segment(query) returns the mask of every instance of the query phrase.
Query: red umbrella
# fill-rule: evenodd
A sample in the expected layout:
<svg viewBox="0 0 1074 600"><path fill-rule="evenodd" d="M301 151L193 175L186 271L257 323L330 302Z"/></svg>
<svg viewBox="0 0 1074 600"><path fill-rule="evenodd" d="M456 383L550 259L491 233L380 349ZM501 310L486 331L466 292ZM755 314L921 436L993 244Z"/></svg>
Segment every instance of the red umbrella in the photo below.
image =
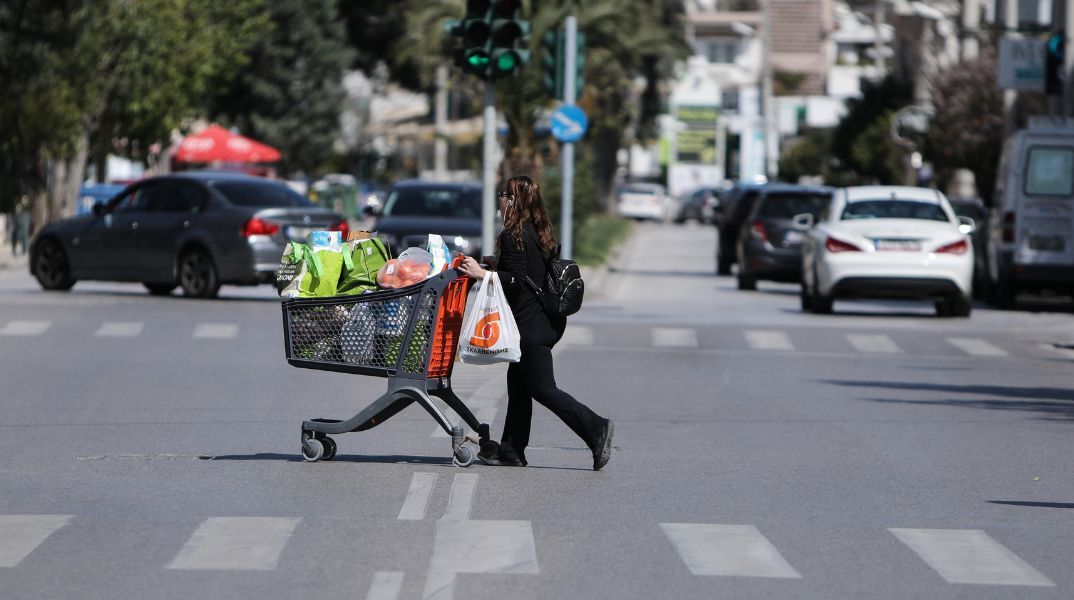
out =
<svg viewBox="0 0 1074 600"><path fill-rule="evenodd" d="M272 163L281 160L279 151L269 146L229 131L217 125L213 124L197 134L186 137L180 144L174 158L176 162L193 163Z"/></svg>

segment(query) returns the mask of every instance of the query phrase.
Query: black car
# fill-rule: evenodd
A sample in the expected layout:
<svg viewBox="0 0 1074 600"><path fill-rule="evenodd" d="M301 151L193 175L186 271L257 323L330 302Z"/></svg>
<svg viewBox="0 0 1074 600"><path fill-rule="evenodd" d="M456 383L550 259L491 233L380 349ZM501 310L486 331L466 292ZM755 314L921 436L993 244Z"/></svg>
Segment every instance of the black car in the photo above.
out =
<svg viewBox="0 0 1074 600"><path fill-rule="evenodd" d="M737 260L736 246L741 227L750 213L765 184L742 182L736 182L732 188L724 193L719 204L714 210L714 222L718 232L718 241L716 253L717 275L730 275L732 266Z"/></svg>
<svg viewBox="0 0 1074 600"><path fill-rule="evenodd" d="M699 223L709 224L713 222L713 218L716 208L720 203L721 190L703 187L696 190L688 195L682 202L673 221L679 225L689 220L693 220Z"/></svg>
<svg viewBox="0 0 1074 600"><path fill-rule="evenodd" d="M403 181L395 184L389 192L376 222L376 229L394 255L410 247L426 245L428 234L439 234L450 249L478 258L481 256L482 214L482 186L477 183L446 183L422 181Z"/></svg>
<svg viewBox="0 0 1074 600"><path fill-rule="evenodd" d="M811 214L815 219L830 202L833 190L826 187L811 187L783 184L769 184L759 190L759 195L741 229L737 243L738 273L737 278L739 290L755 290L758 280L789 282L800 282L802 267L802 245L806 229L794 224L794 216L801 214Z"/></svg>
<svg viewBox="0 0 1074 600"><path fill-rule="evenodd" d="M214 298L222 284L252 285L273 282L285 247L290 241L305 241L311 230L339 230L345 234L349 226L341 214L319 208L281 182L231 172L190 172L144 179L129 186L107 202L95 205L92 214L49 223L35 237L31 247L30 272L45 290L69 290L78 280L141 281L152 294L165 295L180 286L187 297Z"/></svg>
<svg viewBox="0 0 1074 600"><path fill-rule="evenodd" d="M985 289L985 281L987 277L987 227L989 220L989 210L979 198L969 197L949 197L948 199L957 217L968 217L974 220L974 229L970 234L974 252L975 262L974 266L973 287L975 296L982 296Z"/></svg>

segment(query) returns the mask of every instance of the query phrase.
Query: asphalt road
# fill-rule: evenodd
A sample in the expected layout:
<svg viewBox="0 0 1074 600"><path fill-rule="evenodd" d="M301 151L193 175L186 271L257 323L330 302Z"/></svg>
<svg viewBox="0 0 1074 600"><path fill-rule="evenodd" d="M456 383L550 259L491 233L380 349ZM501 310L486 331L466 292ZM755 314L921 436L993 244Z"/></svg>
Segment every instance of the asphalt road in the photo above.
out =
<svg viewBox="0 0 1074 600"><path fill-rule="evenodd" d="M373 430L338 436L339 455L333 462L304 463L298 453L300 421L313 417L349 418L385 390L386 380L291 368L283 359L280 307L271 288L225 288L217 301L149 297L139 285L81 282L69 293L43 293L21 270L0 272L0 598L406 598L818 598L1074 598L1074 351L1074 313L1068 305L1044 301L1021 313L977 309L971 319L938 319L926 303L837 303L835 316L803 315L793 286L761 283L759 292L737 292L732 279L714 277L715 233L705 226L642 225L606 277L594 281L557 354L557 380L563 388L616 422L615 452L606 470L595 473L584 445L546 410L536 409L529 468L452 467L449 443L425 412L413 406ZM498 434L505 409L503 367L458 366L452 383Z"/></svg>

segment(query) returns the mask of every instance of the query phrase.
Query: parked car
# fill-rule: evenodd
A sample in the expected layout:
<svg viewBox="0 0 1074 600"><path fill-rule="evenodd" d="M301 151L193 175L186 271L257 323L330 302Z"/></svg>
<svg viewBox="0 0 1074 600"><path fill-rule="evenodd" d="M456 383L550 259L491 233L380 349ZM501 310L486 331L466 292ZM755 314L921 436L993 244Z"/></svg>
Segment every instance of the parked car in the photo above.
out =
<svg viewBox="0 0 1074 600"><path fill-rule="evenodd" d="M737 254L736 250L738 238L742 226L760 195L760 191L766 184L746 182L737 182L723 195L720 205L714 210L714 222L718 230L718 240L716 252L717 275L730 275L732 266L737 262Z"/></svg>
<svg viewBox="0 0 1074 600"><path fill-rule="evenodd" d="M165 295L180 286L187 297L214 298L222 284L250 285L273 282L286 243L305 240L312 229L347 231L347 223L339 213L316 207L282 183L243 174L220 172L192 172L146 179L129 186L107 202L95 205L91 214L49 223L35 237L31 247L30 272L45 290L69 290L79 279L142 282L152 294Z"/></svg>
<svg viewBox="0 0 1074 600"><path fill-rule="evenodd" d="M874 298L909 298L933 300L938 316L969 316L971 312L973 249L968 236L959 228L969 220L959 220L942 193L931 189L897 186L863 186L838 189L809 231L803 246L803 268L801 290L801 309L821 313L831 313L834 299L855 297ZM813 225L812 214L801 214L794 219L801 226Z"/></svg>
<svg viewBox="0 0 1074 600"><path fill-rule="evenodd" d="M617 211L620 216L633 219L663 221L667 213L668 196L663 185L650 183L631 183L624 186L619 192L617 200Z"/></svg>
<svg viewBox="0 0 1074 600"><path fill-rule="evenodd" d="M801 248L807 228L793 223L796 215L809 214L816 218L820 212L830 201L833 189L825 187L809 187L786 184L770 184L760 189L759 196L739 233L736 254L739 267L737 275L738 290L755 290L758 280L789 282L800 282L802 262Z"/></svg>
<svg viewBox="0 0 1074 600"><path fill-rule="evenodd" d="M690 220L711 225L716 207L720 204L720 190L708 187L702 187L692 192L685 197L678 207L674 222L680 224Z"/></svg>
<svg viewBox="0 0 1074 600"><path fill-rule="evenodd" d="M949 197L948 199L957 217L965 217L974 221L972 226L967 223L962 225L964 232L970 235L974 253L974 264L973 287L975 297L983 298L987 275L987 227L989 212L981 199L973 197Z"/></svg>
<svg viewBox="0 0 1074 600"><path fill-rule="evenodd" d="M991 302L1005 308L1013 307L1019 291L1048 289L1062 293L1074 293L1074 168L1074 120L1048 117L1033 117L1027 129L1016 132L1004 147L997 174L994 208L988 223L988 272L986 294Z"/></svg>
<svg viewBox="0 0 1074 600"><path fill-rule="evenodd" d="M445 183L413 180L396 183L389 192L377 220L375 227L394 255L410 247L424 245L430 233L441 235L450 249L478 258L482 255L481 239L482 231L482 186L478 183Z"/></svg>

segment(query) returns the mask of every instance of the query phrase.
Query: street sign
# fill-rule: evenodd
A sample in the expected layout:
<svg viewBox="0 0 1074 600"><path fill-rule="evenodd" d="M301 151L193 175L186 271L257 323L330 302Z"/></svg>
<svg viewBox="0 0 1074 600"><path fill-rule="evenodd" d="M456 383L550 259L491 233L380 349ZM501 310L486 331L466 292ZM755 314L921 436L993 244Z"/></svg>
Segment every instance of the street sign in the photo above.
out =
<svg viewBox="0 0 1074 600"><path fill-rule="evenodd" d="M1000 43L1000 49L998 65L998 83L1000 88L1009 89L1043 92L1045 88L1045 40L1030 38L1019 39L1011 38L1001 38Z"/></svg>
<svg viewBox="0 0 1074 600"><path fill-rule="evenodd" d="M579 141L584 135L588 126L588 121L583 109L573 105L562 105L553 112L551 121L553 137L559 141L567 143L573 143Z"/></svg>

